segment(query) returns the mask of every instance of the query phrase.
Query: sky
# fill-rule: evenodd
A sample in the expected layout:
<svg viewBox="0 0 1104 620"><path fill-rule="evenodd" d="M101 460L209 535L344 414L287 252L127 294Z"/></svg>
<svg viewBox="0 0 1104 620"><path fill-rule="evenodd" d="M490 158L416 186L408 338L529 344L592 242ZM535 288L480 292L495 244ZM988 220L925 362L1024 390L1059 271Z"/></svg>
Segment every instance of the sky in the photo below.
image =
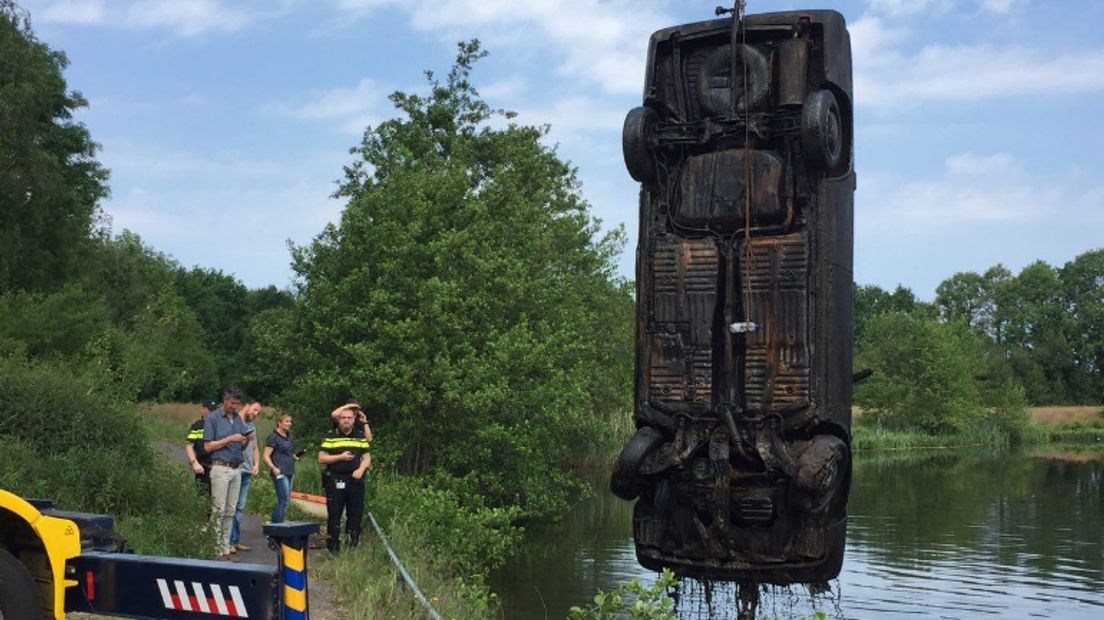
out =
<svg viewBox="0 0 1104 620"><path fill-rule="evenodd" d="M629 240L618 266L620 274L631 280L636 242L637 186L625 171L619 143L625 112L640 104L648 36L658 28L714 18L715 0L23 0L39 38L68 55L67 83L91 103L77 115L100 145L99 160L111 170L111 197L102 205L115 234L129 229L182 264L223 270L252 287L291 286L289 243L306 244L339 215L344 204L330 197L365 128L396 115L387 95L397 90L425 92L424 69L447 74L460 41L478 37L490 54L474 69L473 82L490 106L517 111L519 123L552 126L546 142L578 169L583 194L606 229L624 226ZM851 32L855 83L855 281L890 288L901 284L930 300L938 283L956 272L982 271L1000 262L1015 272L1038 259L1057 266L1104 244L1104 5L1095 0L857 0L803 5L769 0L748 0L748 13L805 8L832 8L844 14Z"/></svg>

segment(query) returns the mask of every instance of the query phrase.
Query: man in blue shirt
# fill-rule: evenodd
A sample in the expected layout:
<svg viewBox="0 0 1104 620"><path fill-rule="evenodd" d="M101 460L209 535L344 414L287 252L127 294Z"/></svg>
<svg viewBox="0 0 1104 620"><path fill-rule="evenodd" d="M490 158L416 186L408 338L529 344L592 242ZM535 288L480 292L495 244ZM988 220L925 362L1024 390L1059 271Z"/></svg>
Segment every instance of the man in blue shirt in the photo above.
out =
<svg viewBox="0 0 1104 620"><path fill-rule="evenodd" d="M233 561L230 533L241 485L240 468L244 460L244 450L253 438L254 432L250 434L238 412L242 397L241 389L227 386L222 392L222 406L208 415L204 422L204 450L212 457L210 474L212 493L212 508L218 529L219 560Z"/></svg>

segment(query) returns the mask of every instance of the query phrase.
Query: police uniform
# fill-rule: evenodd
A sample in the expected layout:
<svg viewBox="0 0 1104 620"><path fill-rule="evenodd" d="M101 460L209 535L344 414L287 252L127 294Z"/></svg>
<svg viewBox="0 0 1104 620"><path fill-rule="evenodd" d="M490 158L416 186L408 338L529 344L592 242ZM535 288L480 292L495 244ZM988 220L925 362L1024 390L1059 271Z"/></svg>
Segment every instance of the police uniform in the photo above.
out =
<svg viewBox="0 0 1104 620"><path fill-rule="evenodd" d="M194 473L196 481L202 483L209 496L211 491L210 478L211 457L204 449L204 443L203 436L205 418L201 418L193 422L186 437L186 441L191 443L197 460L203 469L203 473Z"/></svg>
<svg viewBox="0 0 1104 620"><path fill-rule="evenodd" d="M342 513L346 513L346 530L350 546L357 546L361 533L364 504L364 475L359 481L352 477L353 472L360 467L363 458L369 451L370 444L363 436L362 427L354 427L348 434L342 433L340 428L331 430L324 438L320 446L320 451L333 455L339 455L347 451L354 455L353 460L330 463L325 468L325 478L327 506L327 548L332 551L337 551L340 547L340 529Z"/></svg>

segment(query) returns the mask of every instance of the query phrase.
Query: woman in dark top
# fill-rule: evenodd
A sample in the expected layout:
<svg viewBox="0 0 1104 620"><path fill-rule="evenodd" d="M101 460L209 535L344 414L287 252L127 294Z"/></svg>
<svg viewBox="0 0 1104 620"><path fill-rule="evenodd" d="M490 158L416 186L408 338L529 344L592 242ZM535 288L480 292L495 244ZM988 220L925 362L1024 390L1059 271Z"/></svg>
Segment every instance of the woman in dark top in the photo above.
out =
<svg viewBox="0 0 1104 620"><path fill-rule="evenodd" d="M263 459L269 468L277 498L277 503L272 512L270 522L275 523L283 522L290 499L295 462L298 458L295 453L295 444L290 432L292 424L292 416L288 413L279 413L276 418L276 429L266 438Z"/></svg>

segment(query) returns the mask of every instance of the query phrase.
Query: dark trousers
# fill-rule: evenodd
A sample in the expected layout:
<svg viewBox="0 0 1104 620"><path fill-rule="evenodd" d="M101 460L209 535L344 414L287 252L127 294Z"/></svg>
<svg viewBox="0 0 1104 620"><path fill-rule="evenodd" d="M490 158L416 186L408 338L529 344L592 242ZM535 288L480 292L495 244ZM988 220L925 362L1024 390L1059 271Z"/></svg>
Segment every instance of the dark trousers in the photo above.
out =
<svg viewBox="0 0 1104 620"><path fill-rule="evenodd" d="M210 464L203 464L204 470L203 474L194 474L196 482L202 487L209 497L211 494L210 468Z"/></svg>
<svg viewBox="0 0 1104 620"><path fill-rule="evenodd" d="M350 546L358 546L361 533L365 492L363 479L355 480L349 475L329 475L327 479L326 489L327 509L327 548L332 551L340 550L341 517L344 511L346 517L345 530L348 536ZM343 481L344 488L338 488Z"/></svg>

